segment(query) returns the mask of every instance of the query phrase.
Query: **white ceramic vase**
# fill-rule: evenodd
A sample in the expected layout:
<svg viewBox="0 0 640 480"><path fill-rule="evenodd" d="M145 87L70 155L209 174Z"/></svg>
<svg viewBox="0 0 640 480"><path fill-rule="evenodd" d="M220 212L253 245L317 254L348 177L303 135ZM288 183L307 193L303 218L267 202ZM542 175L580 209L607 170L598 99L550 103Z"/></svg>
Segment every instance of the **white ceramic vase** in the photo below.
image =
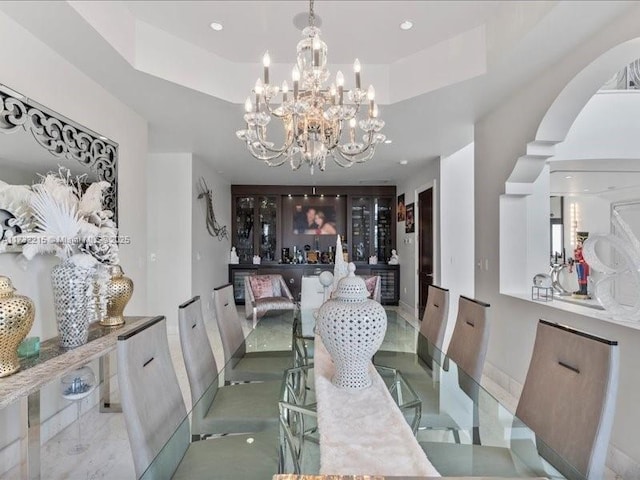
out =
<svg viewBox="0 0 640 480"><path fill-rule="evenodd" d="M377 302L367 298L367 289L363 279L355 276L355 265L350 262L348 276L340 281L332 299L325 302L320 308L317 321L318 330L324 344L334 361L335 374L331 382L340 388L358 390L371 386L370 370L372 357L379 348L384 338L387 326L387 317L384 308Z"/></svg>

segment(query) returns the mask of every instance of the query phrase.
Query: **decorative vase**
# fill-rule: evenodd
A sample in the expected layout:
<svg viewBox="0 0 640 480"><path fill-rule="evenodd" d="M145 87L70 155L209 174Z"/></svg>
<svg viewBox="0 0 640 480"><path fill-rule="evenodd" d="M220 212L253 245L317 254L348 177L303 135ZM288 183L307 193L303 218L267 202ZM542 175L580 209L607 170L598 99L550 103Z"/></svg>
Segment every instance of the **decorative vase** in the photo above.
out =
<svg viewBox="0 0 640 480"><path fill-rule="evenodd" d="M357 390L366 388L371 385L370 369L371 359L382 343L387 327L387 317L384 308L377 302L367 298L367 289L363 279L355 276L355 265L351 262L348 267L349 275L340 281L332 299L325 302L320 308L317 322L318 330L323 342L334 362L336 372L331 382L340 388Z"/></svg>
<svg viewBox="0 0 640 480"><path fill-rule="evenodd" d="M106 326L117 326L125 323L123 313L126 306L132 296L134 287L133 282L130 278L126 277L120 265L114 265L110 267L111 278L107 284L107 316L101 320L100 324Z"/></svg>
<svg viewBox="0 0 640 480"><path fill-rule="evenodd" d="M4 276L0 276L0 377L4 377L12 374L20 369L20 364L17 352L18 346L26 336L33 324L35 315L35 308L31 299L22 295L17 295L10 279Z"/></svg>
<svg viewBox="0 0 640 480"><path fill-rule="evenodd" d="M85 268L75 265L71 260L66 260L52 268L52 285L56 316L60 341L60 345L65 348L73 348L87 343L92 308L88 304L93 301L94 284L93 279L95 272L95 268Z"/></svg>

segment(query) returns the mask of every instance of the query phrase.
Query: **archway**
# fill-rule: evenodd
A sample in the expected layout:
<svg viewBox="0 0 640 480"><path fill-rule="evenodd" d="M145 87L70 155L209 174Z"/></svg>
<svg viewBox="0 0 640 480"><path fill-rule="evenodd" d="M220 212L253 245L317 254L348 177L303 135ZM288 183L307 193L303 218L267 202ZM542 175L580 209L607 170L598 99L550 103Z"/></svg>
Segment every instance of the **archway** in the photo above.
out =
<svg viewBox="0 0 640 480"><path fill-rule="evenodd" d="M519 158L505 184L505 192L500 199L500 293L522 296L529 292L532 278L548 263L549 247L548 223L549 211L549 185L547 160L554 155L556 145L564 140L575 120L588 101L611 76L640 56L640 37L625 42L612 48L592 62L573 78L556 98L545 114L537 130L535 139L527 144L526 153Z"/></svg>

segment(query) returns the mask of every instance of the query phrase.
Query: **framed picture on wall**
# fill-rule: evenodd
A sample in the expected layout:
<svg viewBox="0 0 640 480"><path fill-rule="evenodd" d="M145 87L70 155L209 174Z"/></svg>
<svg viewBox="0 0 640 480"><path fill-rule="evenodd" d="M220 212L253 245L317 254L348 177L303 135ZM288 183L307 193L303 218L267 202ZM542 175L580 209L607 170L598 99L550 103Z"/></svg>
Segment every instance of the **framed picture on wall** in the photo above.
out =
<svg viewBox="0 0 640 480"><path fill-rule="evenodd" d="M336 220L336 207L333 205L311 203L306 205L300 203L294 205L292 215L293 233L297 235L303 234L306 235L337 235Z"/></svg>
<svg viewBox="0 0 640 480"><path fill-rule="evenodd" d="M408 233L413 233L415 232L414 203L413 203L406 205L406 215L405 232Z"/></svg>
<svg viewBox="0 0 640 480"><path fill-rule="evenodd" d="M397 197L397 221L400 222L405 221L406 217L405 202L405 196L406 195L402 194Z"/></svg>

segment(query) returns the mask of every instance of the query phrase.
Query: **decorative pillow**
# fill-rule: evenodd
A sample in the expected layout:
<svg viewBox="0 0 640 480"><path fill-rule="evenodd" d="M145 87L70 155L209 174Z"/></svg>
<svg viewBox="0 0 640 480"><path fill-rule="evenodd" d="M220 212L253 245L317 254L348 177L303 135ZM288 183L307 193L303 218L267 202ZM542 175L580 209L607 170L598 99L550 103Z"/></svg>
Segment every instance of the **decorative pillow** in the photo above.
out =
<svg viewBox="0 0 640 480"><path fill-rule="evenodd" d="M271 276L267 275L264 276L260 275L251 275L249 279L251 289L256 300L273 296L273 287L272 280Z"/></svg>
<svg viewBox="0 0 640 480"><path fill-rule="evenodd" d="M283 296L281 287L280 278L278 275L271 275L272 289L272 296L275 297L281 297Z"/></svg>
<svg viewBox="0 0 640 480"><path fill-rule="evenodd" d="M377 282L377 278L376 276L372 276L372 277L365 278L365 282L368 293L368 298L373 298L376 287Z"/></svg>

